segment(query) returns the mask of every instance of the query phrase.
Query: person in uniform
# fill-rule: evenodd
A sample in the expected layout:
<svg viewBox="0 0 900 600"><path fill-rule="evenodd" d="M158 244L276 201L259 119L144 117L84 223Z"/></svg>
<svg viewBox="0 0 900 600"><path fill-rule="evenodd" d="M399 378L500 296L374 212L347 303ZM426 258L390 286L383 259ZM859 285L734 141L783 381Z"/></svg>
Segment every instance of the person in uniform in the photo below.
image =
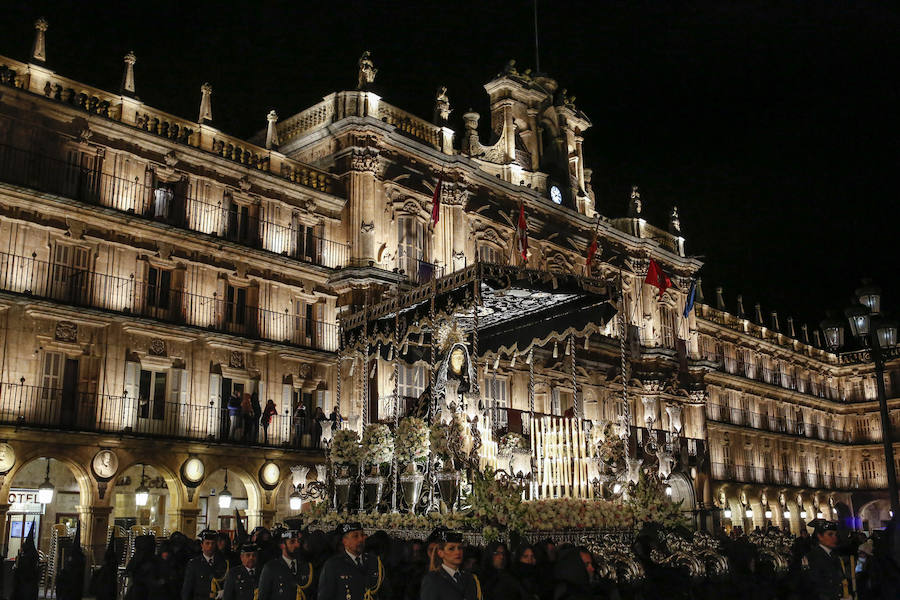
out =
<svg viewBox="0 0 900 600"><path fill-rule="evenodd" d="M259 581L259 572L257 568L257 555L258 549L255 544L248 543L241 546L240 551L241 566L230 569L225 579L223 600L254 600Z"/></svg>
<svg viewBox="0 0 900 600"><path fill-rule="evenodd" d="M221 582L229 569L229 564L217 550L217 532L210 530L206 530L201 533L201 554L191 559L186 568L181 593L182 600L209 600L213 598L221 599L222 595Z"/></svg>
<svg viewBox="0 0 900 600"><path fill-rule="evenodd" d="M373 600L377 598L389 598L390 594L386 587L383 563L377 555L364 551L366 536L360 523L350 522L342 525L338 528L342 546L338 553L327 560L323 566L322 573L319 581L318 600Z"/></svg>
<svg viewBox="0 0 900 600"><path fill-rule="evenodd" d="M423 577L420 596L420 600L482 600L481 586L477 576L470 572L462 570L464 544L462 535L458 532L444 531L438 543L435 554L435 562L432 569Z"/></svg>
<svg viewBox="0 0 900 600"><path fill-rule="evenodd" d="M282 533L280 540L281 556L273 559L264 566L259 581L258 600L305 600L313 581L313 566L301 557L301 543L299 531L289 530Z"/></svg>
<svg viewBox="0 0 900 600"><path fill-rule="evenodd" d="M835 523L820 519L816 519L807 524L814 529L812 549L803 557L804 571L807 589L811 592L810 597L816 600L839 600L849 596L845 586L848 573L837 550L838 544L837 527Z"/></svg>

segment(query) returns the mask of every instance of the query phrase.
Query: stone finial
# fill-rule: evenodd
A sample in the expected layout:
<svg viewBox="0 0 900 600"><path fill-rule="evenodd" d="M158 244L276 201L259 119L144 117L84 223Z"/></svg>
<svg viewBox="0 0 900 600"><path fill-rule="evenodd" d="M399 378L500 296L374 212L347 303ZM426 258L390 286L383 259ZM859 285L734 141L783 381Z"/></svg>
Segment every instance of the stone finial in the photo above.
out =
<svg viewBox="0 0 900 600"><path fill-rule="evenodd" d="M631 191L629 207L629 217L634 218L639 218L642 211L642 202L639 190L637 185L633 185Z"/></svg>
<svg viewBox="0 0 900 600"><path fill-rule="evenodd" d="M777 311L771 311L770 316L770 323L772 331L780 331Z"/></svg>
<svg viewBox="0 0 900 600"><path fill-rule="evenodd" d="M705 301L704 295L702 289L702 279L698 277L696 281L696 285L695 292L696 290L696 295L695 299L697 303L704 303Z"/></svg>
<svg viewBox="0 0 900 600"><path fill-rule="evenodd" d="M31 60L35 62L43 63L46 62L46 54L45 33L48 29L48 22L43 16L35 20L34 27L36 31L33 46Z"/></svg>
<svg viewBox="0 0 900 600"><path fill-rule="evenodd" d="M760 325L764 325L761 305L758 301L755 305L755 317L756 323Z"/></svg>
<svg viewBox="0 0 900 600"><path fill-rule="evenodd" d="M201 95L202 93L198 122L202 124L207 121L212 121L211 102L212 86L207 82L201 86Z"/></svg>
<svg viewBox="0 0 900 600"><path fill-rule="evenodd" d="M720 286L716 288L716 307L718 310L725 311L726 309L723 294L723 287Z"/></svg>
<svg viewBox="0 0 900 600"><path fill-rule="evenodd" d="M462 147L461 149L463 154L474 155L480 153L480 146L478 132L478 124L480 117L479 113L475 112L471 109L463 115L465 131L462 142Z"/></svg>
<svg viewBox="0 0 900 600"><path fill-rule="evenodd" d="M787 320L788 328L788 332L791 338L797 338L796 331L793 317L788 317Z"/></svg>
<svg viewBox="0 0 900 600"><path fill-rule="evenodd" d="M363 53L358 62L358 90L368 90L374 82L377 72L377 71L370 57L371 55L367 49Z"/></svg>
<svg viewBox="0 0 900 600"><path fill-rule="evenodd" d="M743 302L743 295L736 295L737 309L737 316L743 319L746 315Z"/></svg>
<svg viewBox="0 0 900 600"><path fill-rule="evenodd" d="M452 111L447 93L447 86L441 86L437 92L435 100L434 115L434 123L441 126L445 126L448 123L449 117Z"/></svg>
<svg viewBox="0 0 900 600"><path fill-rule="evenodd" d="M808 325L804 323L801 326L802 341L806 344L809 344L810 342L808 329Z"/></svg>
<svg viewBox="0 0 900 600"><path fill-rule="evenodd" d="M674 206L672 212L670 216L669 225L669 231L672 235L681 236L681 228L680 219L677 206Z"/></svg>
<svg viewBox="0 0 900 600"><path fill-rule="evenodd" d="M822 346L821 341L820 332L817 328L813 331L814 339L814 344L817 348L821 348Z"/></svg>
<svg viewBox="0 0 900 600"><path fill-rule="evenodd" d="M135 91L134 66L136 62L136 57L133 51L131 51L124 56L124 60L125 66L121 88L121 92L124 94L133 95Z"/></svg>
<svg viewBox="0 0 900 600"><path fill-rule="evenodd" d="M267 129L265 146L268 150L278 146L280 142L279 142L277 134L276 124L278 120L278 116L275 110L271 110L267 115Z"/></svg>

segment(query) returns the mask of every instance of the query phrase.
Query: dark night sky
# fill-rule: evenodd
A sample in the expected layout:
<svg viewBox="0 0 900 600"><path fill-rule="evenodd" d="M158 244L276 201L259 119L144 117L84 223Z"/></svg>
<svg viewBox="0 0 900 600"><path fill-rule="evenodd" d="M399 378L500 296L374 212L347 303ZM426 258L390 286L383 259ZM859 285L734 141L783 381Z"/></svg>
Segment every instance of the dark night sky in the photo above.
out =
<svg viewBox="0 0 900 600"><path fill-rule="evenodd" d="M900 173L900 96L898 92L900 12L892 2L552 2L540 3L541 68L577 97L576 103L594 122L585 139L586 166L593 168L599 211L608 216L623 215L631 183L640 185L651 222L664 227L672 204L679 205L689 253L704 256L703 282L708 302L716 285L723 285L730 309L737 293L743 293L748 311L758 299L765 309L817 323L827 307L844 308L860 277L870 275L884 287L886 308L896 314L900 290L897 274L897 186L888 173ZM115 91L120 84L123 54L135 50L138 95L149 104L191 119L197 116L200 83L212 82L214 126L244 137L265 126L265 114L274 107L282 119L314 103L329 92L356 87L356 60L369 48L379 73L376 81L386 101L429 119L437 85L448 85L457 131L467 107L487 115L487 99L481 87L513 57L521 68L534 67L532 4L527 0L379 2L202 3L62 3L37 0L7 10L0 53L25 60L32 44L32 21L41 14L49 18L48 64L61 74Z"/></svg>

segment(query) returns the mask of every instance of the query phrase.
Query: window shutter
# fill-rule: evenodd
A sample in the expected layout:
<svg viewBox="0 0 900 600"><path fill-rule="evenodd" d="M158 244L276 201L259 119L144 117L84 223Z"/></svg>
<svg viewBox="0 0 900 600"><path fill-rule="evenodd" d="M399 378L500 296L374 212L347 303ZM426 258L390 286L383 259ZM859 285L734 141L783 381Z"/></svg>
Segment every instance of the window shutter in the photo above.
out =
<svg viewBox="0 0 900 600"><path fill-rule="evenodd" d="M133 427L137 413L141 366L139 362L126 360L125 365L125 373L124 392L126 397L123 403L123 427Z"/></svg>
<svg viewBox="0 0 900 600"><path fill-rule="evenodd" d="M282 436L274 441L285 441L290 440L290 425L292 417L292 407L293 389L291 384L282 384L282 400L279 412L280 420L281 428L274 428L274 436ZM270 434L273 430L270 424ZM269 441L273 441L272 438L271 436Z"/></svg>

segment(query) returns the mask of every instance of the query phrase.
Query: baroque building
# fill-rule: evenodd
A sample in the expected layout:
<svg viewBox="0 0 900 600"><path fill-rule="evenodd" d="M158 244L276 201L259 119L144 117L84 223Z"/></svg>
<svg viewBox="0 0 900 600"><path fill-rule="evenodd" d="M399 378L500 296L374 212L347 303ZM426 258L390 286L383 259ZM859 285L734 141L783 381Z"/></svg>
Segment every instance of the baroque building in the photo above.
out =
<svg viewBox="0 0 900 600"><path fill-rule="evenodd" d="M673 448L672 492L700 527L784 524L796 532L811 513L831 510L849 526L874 528L888 517L873 368L861 353L829 353L803 329L736 308L727 312L721 293L684 314L688 291L703 263L687 254L676 208L664 229L646 222L639 190L634 187L623 215L597 202L581 147L591 123L554 79L507 66L488 83L489 127L479 126L480 113L466 112L459 132L450 127L451 104L444 87L436 94L434 119L425 120L392 105L372 90L377 72L367 52L359 61L356 89L330 93L319 103L283 120L271 111L260 134L244 141L214 128L212 86L202 85L198 120L172 116L138 100L134 54L125 56L122 89L113 94L54 72L43 48L47 22L38 21L33 53L27 63L0 56L0 468L4 544L13 554L32 521L44 546L51 543L53 526L82 519L84 544L101 553L110 526L139 526L195 533L201 528L270 525L291 515L287 497L297 485L325 477L315 412L338 410L351 425L392 418L393 370L379 353L357 362L340 359L341 317L482 262L542 272L547 283L566 273L614 283L621 292L618 318L537 349L525 360L514 351L479 357L476 375L496 431L528 432L536 415L612 421L629 414L635 454L652 438ZM400 366L395 384L410 411L429 386L425 361ZM886 379L893 425L900 425L900 358L892 353ZM664 294L644 282L652 258L672 279ZM262 421L244 422L239 404L267 406L276 411ZM34 501L45 479L55 486L56 500L45 506ZM524 210L529 241L523 257L516 223ZM221 510L216 499L227 487L235 510ZM584 257L595 235L600 249L589 266ZM511 298L509 310L529 311L527 300ZM138 488L149 489L149 502L135 503Z"/></svg>

